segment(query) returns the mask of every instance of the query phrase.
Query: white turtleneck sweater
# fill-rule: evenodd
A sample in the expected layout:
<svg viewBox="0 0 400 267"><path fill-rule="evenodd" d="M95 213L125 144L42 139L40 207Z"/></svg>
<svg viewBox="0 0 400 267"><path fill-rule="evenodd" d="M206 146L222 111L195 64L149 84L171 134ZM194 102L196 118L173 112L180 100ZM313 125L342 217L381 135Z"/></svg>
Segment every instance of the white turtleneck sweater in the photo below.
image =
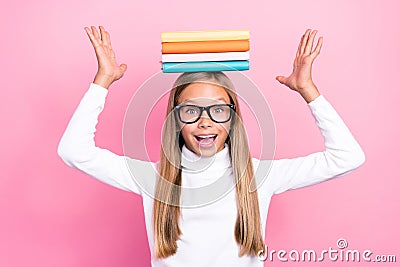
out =
<svg viewBox="0 0 400 267"><path fill-rule="evenodd" d="M177 253L165 259L157 260L154 256L154 238L152 220L153 201L152 192L155 182L156 163L137 160L115 154L108 150L96 147L94 139L98 117L103 109L108 90L92 83L72 117L59 143L58 154L68 166L77 168L103 182L121 189L133 192L142 196L146 227L151 255L151 264L155 267L168 266L179 267L228 266L232 267L247 266L260 267L265 264L254 256L238 256L239 248L234 237L234 229L237 211L231 163L227 146L212 158L200 158L184 146L182 150L182 187L180 227L183 233L177 242L178 248ZM288 190L315 184L350 172L360 166L366 160L363 151L342 120L324 96L321 95L308 105L324 138L325 150L297 158L273 160L274 161L253 159L260 207L262 233L264 233L268 209L272 195Z"/></svg>

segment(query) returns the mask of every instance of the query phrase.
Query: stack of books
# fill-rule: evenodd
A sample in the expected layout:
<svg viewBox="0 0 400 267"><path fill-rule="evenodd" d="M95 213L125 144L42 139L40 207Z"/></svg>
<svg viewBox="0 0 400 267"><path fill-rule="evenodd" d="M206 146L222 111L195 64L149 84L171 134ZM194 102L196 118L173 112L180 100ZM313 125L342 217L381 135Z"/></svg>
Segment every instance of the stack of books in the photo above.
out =
<svg viewBox="0 0 400 267"><path fill-rule="evenodd" d="M166 32L161 32L162 50L162 70L164 73L185 72L212 71L222 71L249 70L249 66L250 34L248 30L215 30L211 31L188 31Z"/></svg>

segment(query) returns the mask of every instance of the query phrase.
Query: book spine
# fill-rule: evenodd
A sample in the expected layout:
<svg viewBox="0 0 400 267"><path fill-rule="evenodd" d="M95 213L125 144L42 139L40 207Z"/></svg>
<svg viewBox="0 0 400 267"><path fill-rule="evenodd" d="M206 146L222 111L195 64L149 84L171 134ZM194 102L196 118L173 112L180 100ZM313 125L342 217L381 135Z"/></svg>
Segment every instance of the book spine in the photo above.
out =
<svg viewBox="0 0 400 267"><path fill-rule="evenodd" d="M229 40L225 41L213 41L191 42L184 42L166 43L162 43L162 54L173 54L196 53L204 53L227 52L244 52L250 50L250 45L249 40Z"/></svg>
<svg viewBox="0 0 400 267"><path fill-rule="evenodd" d="M162 54L162 62L188 62L211 61L222 61L245 60L249 60L249 53L248 51L246 52L232 52L210 53L203 53L181 54Z"/></svg>
<svg viewBox="0 0 400 267"><path fill-rule="evenodd" d="M161 32L161 38L162 42L181 42L191 41L226 40L247 40L250 38L250 34L248 30L215 30L213 31L190 31L168 32Z"/></svg>
<svg viewBox="0 0 400 267"><path fill-rule="evenodd" d="M237 61L227 61L213 62L209 61L197 62L186 62L182 63L178 62L172 62L162 63L162 70L164 73L187 72L211 71L224 71L245 70L249 70L250 66L248 60L239 60Z"/></svg>

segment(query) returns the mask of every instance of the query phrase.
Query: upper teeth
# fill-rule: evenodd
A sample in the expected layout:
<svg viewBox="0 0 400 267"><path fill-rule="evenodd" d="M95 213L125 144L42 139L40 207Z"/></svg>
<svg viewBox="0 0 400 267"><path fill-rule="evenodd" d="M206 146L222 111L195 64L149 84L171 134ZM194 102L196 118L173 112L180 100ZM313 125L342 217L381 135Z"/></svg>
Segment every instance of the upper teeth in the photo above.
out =
<svg viewBox="0 0 400 267"><path fill-rule="evenodd" d="M215 135L205 135L201 136L197 136L200 138L209 138L217 136Z"/></svg>

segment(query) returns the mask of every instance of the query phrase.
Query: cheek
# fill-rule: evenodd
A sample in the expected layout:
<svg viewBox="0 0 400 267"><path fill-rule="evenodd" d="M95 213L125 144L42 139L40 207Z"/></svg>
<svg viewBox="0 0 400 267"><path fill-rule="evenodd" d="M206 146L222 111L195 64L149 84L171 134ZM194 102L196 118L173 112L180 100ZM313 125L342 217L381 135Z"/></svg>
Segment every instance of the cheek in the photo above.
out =
<svg viewBox="0 0 400 267"><path fill-rule="evenodd" d="M181 133L183 138L184 138L185 141L188 140L189 137L192 131L191 127L190 126L192 125L183 125L181 129Z"/></svg>
<svg viewBox="0 0 400 267"><path fill-rule="evenodd" d="M224 124L220 124L218 125L218 129L220 133L220 134L225 135L227 136L230 130L230 123L222 123Z"/></svg>

